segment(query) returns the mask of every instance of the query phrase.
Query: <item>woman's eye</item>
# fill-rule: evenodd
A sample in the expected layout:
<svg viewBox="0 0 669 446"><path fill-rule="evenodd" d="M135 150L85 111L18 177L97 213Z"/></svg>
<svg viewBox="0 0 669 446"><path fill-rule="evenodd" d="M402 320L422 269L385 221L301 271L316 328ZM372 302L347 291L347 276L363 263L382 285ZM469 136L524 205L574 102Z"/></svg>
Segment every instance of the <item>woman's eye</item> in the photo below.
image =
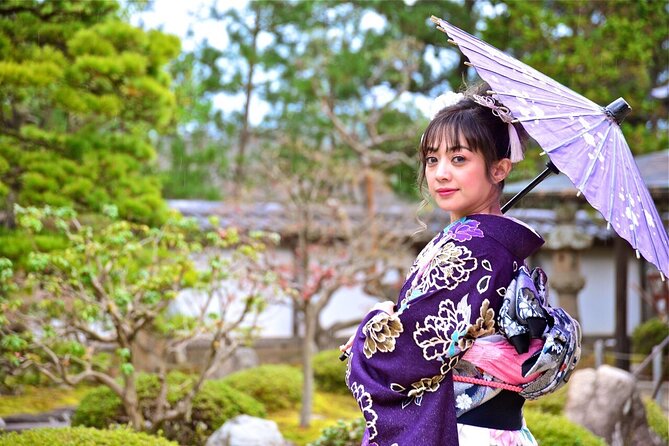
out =
<svg viewBox="0 0 669 446"><path fill-rule="evenodd" d="M460 155L452 157L451 162L455 164L461 163L465 161L466 160L464 156L458 156Z"/></svg>
<svg viewBox="0 0 669 446"><path fill-rule="evenodd" d="M427 157L426 160L426 164L429 165L433 165L437 163L438 161L436 157Z"/></svg>

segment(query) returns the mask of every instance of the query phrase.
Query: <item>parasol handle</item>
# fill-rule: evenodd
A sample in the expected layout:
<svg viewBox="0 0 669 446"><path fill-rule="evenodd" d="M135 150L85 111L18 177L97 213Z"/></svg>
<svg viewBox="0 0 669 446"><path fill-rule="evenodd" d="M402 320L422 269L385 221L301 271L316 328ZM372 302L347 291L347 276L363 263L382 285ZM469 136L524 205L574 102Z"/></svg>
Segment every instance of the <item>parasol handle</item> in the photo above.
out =
<svg viewBox="0 0 669 446"><path fill-rule="evenodd" d="M502 213L505 213L519 201L528 193L535 187L540 183L547 177L552 174L559 174L560 172L558 168L549 160L546 164L545 170L538 175L531 183L518 193L501 208Z"/></svg>

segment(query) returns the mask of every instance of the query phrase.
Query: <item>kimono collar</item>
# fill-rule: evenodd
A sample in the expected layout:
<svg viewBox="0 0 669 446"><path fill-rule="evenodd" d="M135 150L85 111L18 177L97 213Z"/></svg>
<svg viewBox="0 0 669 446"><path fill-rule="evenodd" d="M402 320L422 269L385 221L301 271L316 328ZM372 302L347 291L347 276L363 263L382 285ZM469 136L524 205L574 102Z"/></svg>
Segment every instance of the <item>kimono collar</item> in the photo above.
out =
<svg viewBox="0 0 669 446"><path fill-rule="evenodd" d="M481 222L481 228L487 237L492 237L518 258L526 259L537 251L544 243L543 238L530 227L521 221L508 217L491 214L473 214L465 218Z"/></svg>

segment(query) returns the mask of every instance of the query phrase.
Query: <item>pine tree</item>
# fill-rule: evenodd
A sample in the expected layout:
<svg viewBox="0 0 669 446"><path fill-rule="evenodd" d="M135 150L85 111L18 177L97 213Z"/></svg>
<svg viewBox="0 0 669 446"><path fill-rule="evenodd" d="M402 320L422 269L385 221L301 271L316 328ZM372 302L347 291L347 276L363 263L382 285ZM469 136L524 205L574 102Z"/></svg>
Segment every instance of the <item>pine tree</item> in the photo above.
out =
<svg viewBox="0 0 669 446"><path fill-rule="evenodd" d="M118 3L108 0L42 2L37 0L10 0L0 4L0 195L5 213L2 222L5 227L14 227L13 204L73 206L81 211L99 212L104 204L115 204L125 219L156 224L164 219L166 206L161 197L159 181L152 171L155 152L149 136L166 128L171 124L174 108L174 97L170 89L170 78L163 66L181 50L178 38L155 31L145 31L124 22Z"/></svg>

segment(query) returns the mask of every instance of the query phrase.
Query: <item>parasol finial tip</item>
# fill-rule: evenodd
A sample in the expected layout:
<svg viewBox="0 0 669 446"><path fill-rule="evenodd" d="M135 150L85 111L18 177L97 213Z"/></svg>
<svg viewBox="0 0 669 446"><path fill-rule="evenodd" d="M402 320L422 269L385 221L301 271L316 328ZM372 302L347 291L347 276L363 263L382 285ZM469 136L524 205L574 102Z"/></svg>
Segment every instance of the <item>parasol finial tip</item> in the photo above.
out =
<svg viewBox="0 0 669 446"><path fill-rule="evenodd" d="M619 126L629 114L632 110L631 106L621 97L614 101L609 104L605 109L606 114L610 116L615 120Z"/></svg>

